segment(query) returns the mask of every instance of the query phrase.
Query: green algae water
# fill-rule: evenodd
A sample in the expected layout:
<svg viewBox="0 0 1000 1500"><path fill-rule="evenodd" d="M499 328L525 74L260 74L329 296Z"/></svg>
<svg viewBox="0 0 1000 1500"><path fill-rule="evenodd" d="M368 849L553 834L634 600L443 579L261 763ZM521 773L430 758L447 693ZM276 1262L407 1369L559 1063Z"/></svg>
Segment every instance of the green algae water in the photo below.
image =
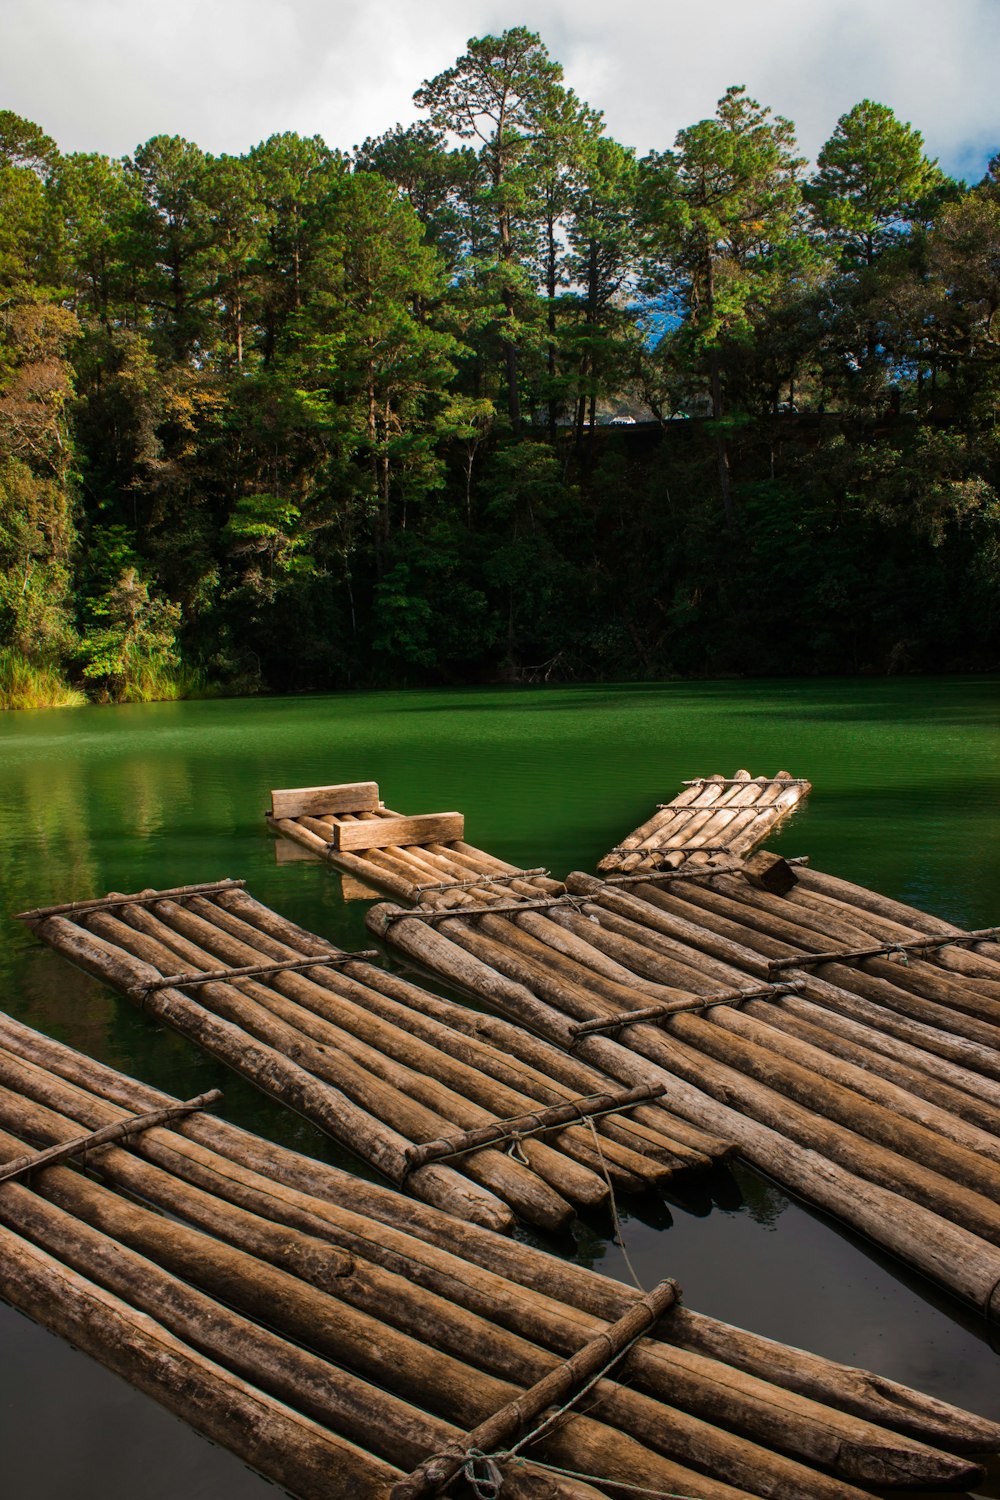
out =
<svg viewBox="0 0 1000 1500"><path fill-rule="evenodd" d="M470 841L521 865L585 870L691 776L749 768L755 775L785 769L814 781L812 797L771 846L972 927L1000 921L1000 683L993 679L725 683L421 692L151 705L8 714L0 723L0 854L5 912L121 891L242 876L256 898L345 946L370 946L362 903L343 904L338 875L315 863L279 864L262 816L272 787L376 779L389 806L408 812L462 810ZM627 1254L643 1284L676 1275L692 1307L848 1362L862 1365L1000 1418L1000 1366L988 1331L972 1313L744 1168L721 1172L623 1225ZM84 1357L0 1302L0 1439L6 1495L36 1499L250 1500L276 1490ZM220 1086L225 1116L291 1146L361 1170L314 1130L41 946L18 924L7 921L0 953L4 1008L32 1025L182 1098ZM595 1222L558 1250L627 1279L624 1255Z"/></svg>

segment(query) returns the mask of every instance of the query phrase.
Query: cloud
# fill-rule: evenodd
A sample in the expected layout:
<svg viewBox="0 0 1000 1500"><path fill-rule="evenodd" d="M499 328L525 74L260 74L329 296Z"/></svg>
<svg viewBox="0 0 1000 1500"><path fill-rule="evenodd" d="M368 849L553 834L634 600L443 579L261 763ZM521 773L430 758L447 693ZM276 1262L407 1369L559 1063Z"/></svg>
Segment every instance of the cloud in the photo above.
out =
<svg viewBox="0 0 1000 1500"><path fill-rule="evenodd" d="M453 62L469 37L526 23L539 32L579 95L604 111L610 134L642 150L670 146L678 129L710 114L727 85L744 82L756 98L795 121L804 152L813 157L843 112L863 97L874 97L917 126L946 169L976 178L1000 145L995 79L1000 75L1000 36L996 0L726 0L697 8L685 0L534 0L527 20L506 4L471 0L460 10L449 0L370 0L365 4L317 0L5 0L0 105L37 120L65 148L123 154L156 132L181 133L211 151L240 151L277 130L294 129L344 148L416 115L410 97L421 81Z"/></svg>

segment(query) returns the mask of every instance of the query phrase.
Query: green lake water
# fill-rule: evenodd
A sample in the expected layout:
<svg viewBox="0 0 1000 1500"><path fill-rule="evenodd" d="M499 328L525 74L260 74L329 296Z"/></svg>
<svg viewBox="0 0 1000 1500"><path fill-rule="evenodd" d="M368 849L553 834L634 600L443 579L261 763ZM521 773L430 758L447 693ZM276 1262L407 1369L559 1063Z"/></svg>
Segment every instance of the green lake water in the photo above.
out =
<svg viewBox="0 0 1000 1500"><path fill-rule="evenodd" d="M397 693L79 709L5 715L0 724L0 856L5 912L117 891L243 876L256 898L345 946L370 946L362 904L343 904L338 876L316 863L279 864L262 816L270 788L376 778L388 805L407 812L462 810L470 841L522 865L585 870L691 776L749 768L755 775L785 769L814 781L813 795L772 847L974 927L1000 922L1000 683L994 679L721 683ZM846 1361L865 1365L1000 1418L1000 1360L975 1315L744 1169L723 1173L623 1229L630 1257L644 1283L674 1274L693 1307ZM242 1500L276 1491L119 1381L0 1302L0 1453L11 1500L133 1500ZM5 1008L32 1025L178 1096L220 1086L227 1117L295 1147L343 1164L349 1160L315 1131L42 947L19 924L7 922L0 958ZM621 1252L595 1223L558 1249L615 1274L627 1275Z"/></svg>

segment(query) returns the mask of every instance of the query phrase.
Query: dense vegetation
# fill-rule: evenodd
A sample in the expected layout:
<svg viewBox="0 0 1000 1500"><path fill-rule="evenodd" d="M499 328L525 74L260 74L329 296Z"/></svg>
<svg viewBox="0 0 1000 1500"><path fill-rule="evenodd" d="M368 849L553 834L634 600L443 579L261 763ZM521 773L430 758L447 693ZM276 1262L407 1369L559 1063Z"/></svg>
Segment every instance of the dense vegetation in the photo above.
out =
<svg viewBox="0 0 1000 1500"><path fill-rule="evenodd" d="M601 116L574 95L538 37L521 29L482 39L414 96L425 117L342 154L317 139L278 134L239 157L210 155L179 137L156 136L125 160L60 152L39 126L0 112L0 702L158 697L217 686L233 692L448 680L653 677L673 673L845 672L991 668L1000 654L1000 158L976 187L948 180L925 155L920 133L868 100L842 117L809 175L788 123L733 87L716 112L642 160L604 134ZM627 411L646 423L609 426Z"/></svg>

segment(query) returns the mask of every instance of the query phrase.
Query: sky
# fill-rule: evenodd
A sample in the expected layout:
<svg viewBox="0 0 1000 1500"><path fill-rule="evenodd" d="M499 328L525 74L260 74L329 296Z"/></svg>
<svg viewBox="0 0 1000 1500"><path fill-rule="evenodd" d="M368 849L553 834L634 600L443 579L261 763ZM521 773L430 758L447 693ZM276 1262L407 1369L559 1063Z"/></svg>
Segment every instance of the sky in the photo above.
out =
<svg viewBox="0 0 1000 1500"><path fill-rule="evenodd" d="M539 34L579 96L604 112L608 134L642 152L670 147L678 130L710 115L729 84L744 83L755 98L796 123L802 153L813 159L841 115L866 96L884 103L922 132L928 152L951 174L976 181L1000 146L1000 0L682 0L465 0L261 0L0 0L0 106L37 122L66 150L94 150L121 157L156 133L181 134L212 153L240 153L277 131L317 134L341 150L420 115L411 102L414 89L462 55L467 39L523 24Z"/></svg>

